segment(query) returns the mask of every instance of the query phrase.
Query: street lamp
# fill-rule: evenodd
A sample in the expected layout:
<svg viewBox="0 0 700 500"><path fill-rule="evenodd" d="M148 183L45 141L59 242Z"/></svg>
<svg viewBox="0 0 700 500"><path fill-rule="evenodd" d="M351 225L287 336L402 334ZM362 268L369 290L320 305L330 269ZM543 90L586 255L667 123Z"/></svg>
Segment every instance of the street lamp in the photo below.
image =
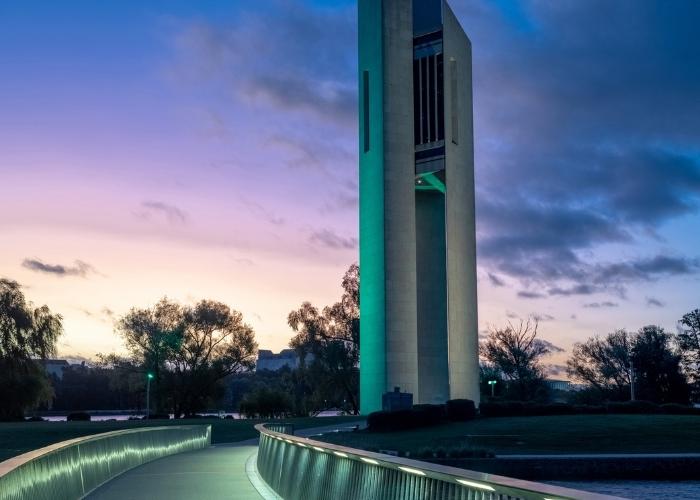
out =
<svg viewBox="0 0 700 500"><path fill-rule="evenodd" d="M494 397L495 390L495 386L497 382L497 380L489 380L488 383L489 386L491 386L491 396Z"/></svg>
<svg viewBox="0 0 700 500"><path fill-rule="evenodd" d="M148 420L150 417L150 383L154 376L151 372L147 373L147 410L146 419Z"/></svg>

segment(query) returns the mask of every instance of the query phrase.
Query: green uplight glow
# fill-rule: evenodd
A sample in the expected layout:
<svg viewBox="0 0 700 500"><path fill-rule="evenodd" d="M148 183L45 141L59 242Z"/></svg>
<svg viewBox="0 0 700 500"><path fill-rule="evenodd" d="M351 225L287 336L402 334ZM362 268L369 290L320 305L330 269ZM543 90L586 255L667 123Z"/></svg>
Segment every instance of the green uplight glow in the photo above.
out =
<svg viewBox="0 0 700 500"><path fill-rule="evenodd" d="M362 461L367 463L375 465L379 465L379 462L373 459L368 458L364 457L360 457Z"/></svg>
<svg viewBox="0 0 700 500"><path fill-rule="evenodd" d="M154 377L155 376L151 373L147 373L147 378L149 379L153 379Z"/></svg>
<svg viewBox="0 0 700 500"><path fill-rule="evenodd" d="M495 489L491 486L476 482L461 479L457 479L457 482L463 485L471 487L488 491L495 491Z"/></svg>
<svg viewBox="0 0 700 500"><path fill-rule="evenodd" d="M381 409L381 398L386 389L385 356L385 325L384 208L383 86L382 2L374 0L360 0L358 4L359 24L359 47L360 129L359 138L360 164L359 168L360 200L360 263L362 284L360 288L361 320L360 351L360 412L365 415ZM365 132L367 132L369 148L365 151ZM365 87L369 90L368 96L363 96ZM367 85L363 82L367 71ZM370 115L365 117L365 108Z"/></svg>
<svg viewBox="0 0 700 500"><path fill-rule="evenodd" d="M325 450L324 449L319 447L313 446L313 450L314 449L317 451L321 452L325 452Z"/></svg>
<svg viewBox="0 0 700 500"><path fill-rule="evenodd" d="M334 451L333 453L338 456L345 458L349 457L348 456L348 455L342 452Z"/></svg>

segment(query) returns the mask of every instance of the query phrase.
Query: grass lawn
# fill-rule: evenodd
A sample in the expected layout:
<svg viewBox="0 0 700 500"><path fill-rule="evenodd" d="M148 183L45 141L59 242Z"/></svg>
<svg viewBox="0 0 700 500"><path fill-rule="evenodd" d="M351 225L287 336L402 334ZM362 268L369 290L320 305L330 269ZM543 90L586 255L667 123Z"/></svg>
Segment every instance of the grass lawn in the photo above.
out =
<svg viewBox="0 0 700 500"><path fill-rule="evenodd" d="M151 426L174 425L212 425L212 443L235 442L257 437L257 433L254 429L255 424L270 420L230 420L202 418L198 419L139 421L86 422L34 422L0 423L0 462L17 455L58 442L82 436L117 430ZM358 417L346 416L340 417L298 418L285 419L284 422L292 422L298 429L331 425L341 422L357 421Z"/></svg>
<svg viewBox="0 0 700 500"><path fill-rule="evenodd" d="M488 449L498 454L553 454L588 453L700 453L700 416L664 415L582 415L578 416L562 416L487 418L460 423L453 423L411 431L388 433L371 433L364 431L345 433L326 434L320 440L363 449L384 449L415 453L424 448L449 448L463 446L469 446Z"/></svg>

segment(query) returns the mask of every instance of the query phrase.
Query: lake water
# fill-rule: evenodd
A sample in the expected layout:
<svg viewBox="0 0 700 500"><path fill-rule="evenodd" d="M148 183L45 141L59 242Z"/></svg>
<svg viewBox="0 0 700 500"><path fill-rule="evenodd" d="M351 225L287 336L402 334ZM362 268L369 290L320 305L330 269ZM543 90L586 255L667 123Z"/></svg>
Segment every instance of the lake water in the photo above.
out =
<svg viewBox="0 0 700 500"><path fill-rule="evenodd" d="M636 500L646 500L650 499L659 500L695 500L700 499L700 481L682 481L678 482L652 481L602 481L580 482L560 482L546 481L550 484L587 491L591 492L611 495Z"/></svg>
<svg viewBox="0 0 700 500"><path fill-rule="evenodd" d="M123 421L127 420L131 417L142 417L144 414L131 415L133 414L97 414L89 412L87 413L91 413L91 421L107 421L112 420ZM239 413L233 412L222 412L220 413L205 413L199 414L208 417L216 417L223 418L230 415L234 419L240 419L241 417ZM67 421L67 415L55 415L53 416L42 416L45 420L54 422ZM341 414L339 411L325 411L318 414L317 417L337 416ZM172 413L169 417L173 418Z"/></svg>

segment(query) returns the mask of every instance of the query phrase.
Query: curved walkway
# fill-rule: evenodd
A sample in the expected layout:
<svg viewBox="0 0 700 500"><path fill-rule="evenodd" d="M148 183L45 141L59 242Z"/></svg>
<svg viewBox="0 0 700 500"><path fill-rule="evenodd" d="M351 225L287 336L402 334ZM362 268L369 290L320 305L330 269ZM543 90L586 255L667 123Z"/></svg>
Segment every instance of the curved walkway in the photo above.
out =
<svg viewBox="0 0 700 500"><path fill-rule="evenodd" d="M130 470L106 483L84 498L92 500L121 500L126 499L143 500L189 500L194 498L213 499L259 500L275 498L274 494L261 495L251 481L255 481L260 489L265 491L266 485L256 478L254 455L257 453L257 438L239 443L215 445L207 449L177 454L156 460ZM363 422L353 422L340 425L299 430L296 435L306 436L334 430Z"/></svg>
<svg viewBox="0 0 700 500"><path fill-rule="evenodd" d="M207 449L173 455L143 465L126 472L101 486L86 497L91 500L160 499L184 500L192 498L258 500L263 498L252 484L246 473L246 460L257 452L257 446L253 444L214 446Z"/></svg>

